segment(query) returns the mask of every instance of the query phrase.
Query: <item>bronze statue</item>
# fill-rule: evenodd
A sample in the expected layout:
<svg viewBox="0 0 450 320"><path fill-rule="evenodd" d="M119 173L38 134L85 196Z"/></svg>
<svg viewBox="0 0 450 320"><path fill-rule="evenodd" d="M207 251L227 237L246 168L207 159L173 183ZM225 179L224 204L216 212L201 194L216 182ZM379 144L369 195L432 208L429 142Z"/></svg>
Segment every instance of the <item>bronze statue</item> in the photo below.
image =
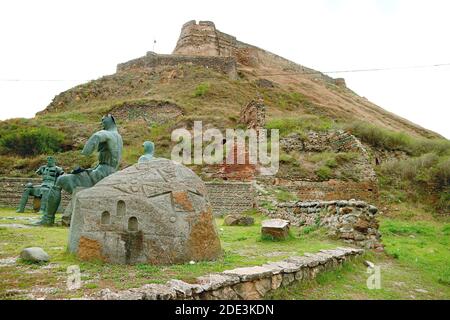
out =
<svg viewBox="0 0 450 320"><path fill-rule="evenodd" d="M64 174L58 178L55 185L50 189L45 210L40 221L37 222L36 225L53 225L56 212L61 200L61 189L72 194L77 187L92 187L101 180L117 171L121 162L123 146L123 140L117 129L114 117L110 115L102 117L103 130L96 132L90 137L83 150L82 154L87 156L92 154L96 149L99 153L99 163L95 168L85 169L78 167L69 174Z"/></svg>
<svg viewBox="0 0 450 320"><path fill-rule="evenodd" d="M16 212L23 213L27 204L29 196L41 199L40 212L45 211L45 206L47 202L47 198L49 190L51 189L56 182L58 177L64 174L64 170L56 165L56 160L52 157L47 157L47 164L40 167L35 173L43 177L41 185L34 185L31 183L27 183L24 191L18 208Z"/></svg>
<svg viewBox="0 0 450 320"><path fill-rule="evenodd" d="M154 143L150 141L146 141L143 143L144 151L144 155L143 155L139 158L138 163L142 163L150 161L154 158Z"/></svg>

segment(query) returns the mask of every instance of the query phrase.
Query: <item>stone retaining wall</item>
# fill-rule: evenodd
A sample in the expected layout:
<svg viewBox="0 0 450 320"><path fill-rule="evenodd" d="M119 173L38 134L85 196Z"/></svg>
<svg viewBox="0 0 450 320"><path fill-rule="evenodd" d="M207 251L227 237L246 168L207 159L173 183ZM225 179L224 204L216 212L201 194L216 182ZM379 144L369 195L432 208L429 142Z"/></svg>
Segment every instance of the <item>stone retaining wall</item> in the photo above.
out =
<svg viewBox="0 0 450 320"><path fill-rule="evenodd" d="M225 214L242 213L255 207L255 197L252 185L251 183L216 183L210 182L206 184L210 200L213 210L215 216L222 216ZM34 184L39 184L42 180L38 178L26 178L4 177L0 177L0 207L9 207L14 208L18 205L26 183L30 182ZM71 196L63 191L62 210L67 206L70 200ZM26 207L31 210L33 201L31 196Z"/></svg>
<svg viewBox="0 0 450 320"><path fill-rule="evenodd" d="M319 226L327 228L331 236L341 239L348 243L361 247L371 249L382 249L381 239L381 235L379 231L379 225L376 216L378 209L374 206L362 201L349 200L351 201L322 201L283 203L278 204L276 212L269 213L270 217L289 220L292 224L300 227L305 226Z"/></svg>
<svg viewBox="0 0 450 320"><path fill-rule="evenodd" d="M313 280L319 273L334 269L350 259L363 254L363 249L343 248L338 248L333 250L321 250L319 253L293 257L277 262L271 262L260 266L240 268L199 277L195 279L195 283L189 283L179 280L171 280L164 284L148 284L139 288L116 292L106 289L101 291L96 299L107 300L256 300L264 298L270 292L299 282Z"/></svg>
<svg viewBox="0 0 450 320"><path fill-rule="evenodd" d="M232 214L241 213L247 210L249 210L255 207L255 194L253 188L252 183L222 183L206 182L210 202L212 206L214 215L217 216L222 216L228 214Z"/></svg>
<svg viewBox="0 0 450 320"><path fill-rule="evenodd" d="M13 208L18 206L23 192L24 190L24 186L29 182L37 185L41 183L42 179L36 178L27 178L5 177L0 177L0 207L11 207ZM70 200L70 195L64 192L63 191L62 202L62 206L65 207ZM33 197L29 197L26 209L33 209Z"/></svg>
<svg viewBox="0 0 450 320"><path fill-rule="evenodd" d="M319 182L311 181L296 181L289 184L289 189L295 193L298 197L300 199L304 201L319 200L327 201L337 199L359 199L370 202L374 202L378 200L378 186L376 182L372 181L362 181L358 182L350 181L330 180L328 181Z"/></svg>

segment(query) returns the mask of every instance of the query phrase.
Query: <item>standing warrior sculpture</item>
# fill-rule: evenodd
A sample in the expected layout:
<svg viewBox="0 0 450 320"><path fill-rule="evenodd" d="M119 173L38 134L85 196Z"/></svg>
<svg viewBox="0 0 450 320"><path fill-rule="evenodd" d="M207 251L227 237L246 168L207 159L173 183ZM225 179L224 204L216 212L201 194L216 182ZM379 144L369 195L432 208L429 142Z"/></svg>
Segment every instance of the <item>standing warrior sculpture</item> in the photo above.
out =
<svg viewBox="0 0 450 320"><path fill-rule="evenodd" d="M64 170L56 165L56 160L52 157L47 157L47 164L40 167L35 173L43 177L41 185L34 185L31 183L26 184L25 192L24 190L21 200L18 208L16 212L23 213L27 204L29 196L32 196L36 198L41 198L40 212L45 211L45 206L47 202L48 192L53 186L56 182L58 177L64 174Z"/></svg>
<svg viewBox="0 0 450 320"><path fill-rule="evenodd" d="M73 170L71 174L64 174L58 178L55 185L50 189L46 209L43 213L41 220L36 223L36 225L52 225L55 219L55 215L61 200L61 190L64 190L72 195L77 187L83 187L87 188L93 186L104 178L116 172L119 167L122 155L123 143L122 137L118 132L114 117L110 115L102 117L103 130L96 132L90 137L83 150L82 154L87 156L92 154L96 149L99 153L99 164L94 168L88 169L78 168Z"/></svg>

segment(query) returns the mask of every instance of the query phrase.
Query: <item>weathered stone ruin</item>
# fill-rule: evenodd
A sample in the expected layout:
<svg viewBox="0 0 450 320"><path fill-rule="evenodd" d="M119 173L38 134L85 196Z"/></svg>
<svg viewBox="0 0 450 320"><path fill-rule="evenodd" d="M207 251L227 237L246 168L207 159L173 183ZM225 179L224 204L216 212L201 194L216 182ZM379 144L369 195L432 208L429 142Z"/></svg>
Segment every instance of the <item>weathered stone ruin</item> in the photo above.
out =
<svg viewBox="0 0 450 320"><path fill-rule="evenodd" d="M277 219L269 219L271 220L266 220L262 221L261 234L264 238L266 238L274 240L286 240L289 236L290 225L290 221L289 220Z"/></svg>
<svg viewBox="0 0 450 320"><path fill-rule="evenodd" d="M374 206L362 201L351 200L349 201L322 201L302 202L280 203L275 210L267 213L272 217L289 220L292 224L300 227L307 226L318 226L327 228L331 236L344 240L347 243L370 249L382 249L381 239L381 235L378 229L379 225L376 216L379 210Z"/></svg>
<svg viewBox="0 0 450 320"><path fill-rule="evenodd" d="M125 121L141 121L149 125L166 123L183 115L183 109L174 103L166 101L146 100L141 100L139 101L128 101L112 107L110 112L116 116L116 117Z"/></svg>
<svg viewBox="0 0 450 320"><path fill-rule="evenodd" d="M191 170L170 160L157 158L152 161L133 165L104 179L95 186L77 193L74 202L69 239L69 250L77 255L81 260L98 259L111 263L124 264L136 264L140 263L159 264L185 263L190 261L213 260L221 254L221 246L211 208L208 200L206 187L199 177Z"/></svg>
<svg viewBox="0 0 450 320"><path fill-rule="evenodd" d="M239 123L246 125L248 129L260 130L264 128L266 121L265 117L266 115L266 107L263 102L262 99L254 100L251 101L241 109Z"/></svg>

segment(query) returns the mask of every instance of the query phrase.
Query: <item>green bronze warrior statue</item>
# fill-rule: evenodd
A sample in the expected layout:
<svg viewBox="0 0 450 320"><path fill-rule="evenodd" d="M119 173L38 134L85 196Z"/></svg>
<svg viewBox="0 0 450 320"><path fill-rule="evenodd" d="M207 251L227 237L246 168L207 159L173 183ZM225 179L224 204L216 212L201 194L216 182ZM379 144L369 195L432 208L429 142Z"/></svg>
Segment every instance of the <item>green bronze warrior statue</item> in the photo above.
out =
<svg viewBox="0 0 450 320"><path fill-rule="evenodd" d="M87 188L93 186L104 178L114 173L118 170L121 161L123 145L123 140L117 129L114 117L110 115L102 117L103 130L97 132L92 135L87 142L81 154L88 156L97 150L99 154L99 164L94 168L88 169L78 168L74 170L69 174L64 174L57 179L56 183L50 190L47 201L46 209L43 213L41 220L36 223L36 225L53 225L55 218L55 214L59 206L61 199L61 190L64 190L72 195L77 187L83 187Z"/></svg>
<svg viewBox="0 0 450 320"><path fill-rule="evenodd" d="M41 185L34 185L31 183L26 184L26 188L22 195L21 201L17 210L18 213L23 213L27 204L29 196L32 196L37 198L41 198L40 212L45 211L45 207L49 191L55 184L59 176L64 175L63 169L57 166L54 157L47 157L47 165L42 166L35 172L43 177Z"/></svg>

